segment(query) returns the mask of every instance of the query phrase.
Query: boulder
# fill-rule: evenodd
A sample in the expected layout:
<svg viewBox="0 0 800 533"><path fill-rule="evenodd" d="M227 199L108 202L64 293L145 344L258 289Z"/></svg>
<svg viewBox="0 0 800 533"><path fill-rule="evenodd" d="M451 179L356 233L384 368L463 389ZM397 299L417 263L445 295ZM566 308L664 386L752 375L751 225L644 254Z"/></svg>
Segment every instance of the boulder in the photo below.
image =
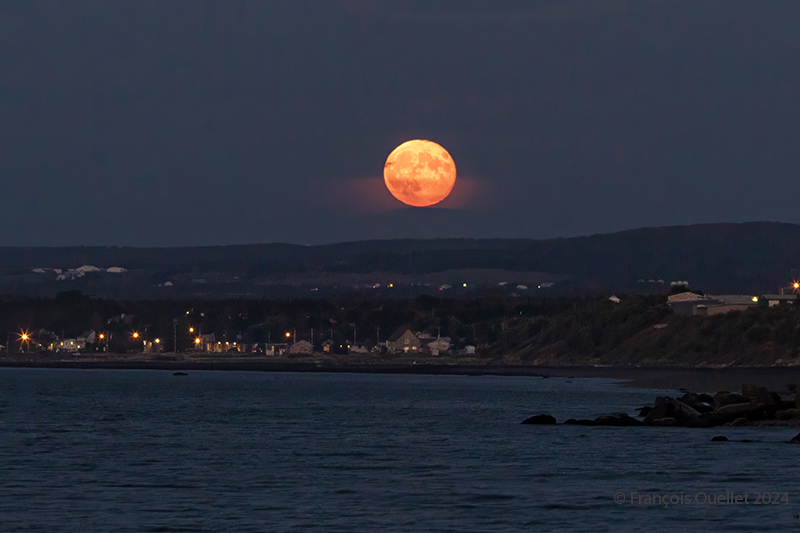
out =
<svg viewBox="0 0 800 533"><path fill-rule="evenodd" d="M661 419L672 416L675 407L670 403L663 402L661 403L656 403L651 409L645 417L643 421L644 425L654 425L654 422Z"/></svg>
<svg viewBox="0 0 800 533"><path fill-rule="evenodd" d="M698 411L680 400L676 399L672 401L673 411L673 417L677 420L680 425L684 425L690 421L698 419L700 415Z"/></svg>
<svg viewBox="0 0 800 533"><path fill-rule="evenodd" d="M522 422L521 424L544 425L549 425L557 423L555 418L549 415L541 414L530 417Z"/></svg>
<svg viewBox="0 0 800 533"><path fill-rule="evenodd" d="M799 434L792 438L789 442L791 443L800 444L800 432Z"/></svg>
<svg viewBox="0 0 800 533"><path fill-rule="evenodd" d="M638 409L638 416L643 417L647 416L653 408L649 406L644 406Z"/></svg>
<svg viewBox="0 0 800 533"><path fill-rule="evenodd" d="M713 404L716 409L728 405L749 403L750 399L740 395L722 391L713 396Z"/></svg>
<svg viewBox="0 0 800 533"><path fill-rule="evenodd" d="M800 409L788 409L784 410L780 410L776 412L775 417L778 420L792 420L800 418Z"/></svg>
<svg viewBox="0 0 800 533"><path fill-rule="evenodd" d="M723 421L732 421L738 418L745 418L749 412L756 408L756 405L752 404L748 402L748 403L731 404L725 405L716 409L713 414Z"/></svg>
<svg viewBox="0 0 800 533"><path fill-rule="evenodd" d="M713 413L701 413L699 417L686 423L686 427L697 428L708 428L723 425L725 421L717 416Z"/></svg>
<svg viewBox="0 0 800 533"><path fill-rule="evenodd" d="M659 427L672 427L677 426L677 420L672 417L665 417L654 421L652 425Z"/></svg>
<svg viewBox="0 0 800 533"><path fill-rule="evenodd" d="M711 442L726 442L730 440L725 436L714 436L711 440Z"/></svg>
<svg viewBox="0 0 800 533"><path fill-rule="evenodd" d="M742 396L747 397L757 397L767 392L767 389L764 387L760 387L753 384L742 384Z"/></svg>
<svg viewBox="0 0 800 533"><path fill-rule="evenodd" d="M714 397L709 394L705 393L702 393L697 395L697 401L709 404L713 404L713 398Z"/></svg>
<svg viewBox="0 0 800 533"><path fill-rule="evenodd" d="M562 424L567 425L590 426L595 426L595 422L593 420L585 419L569 419Z"/></svg>

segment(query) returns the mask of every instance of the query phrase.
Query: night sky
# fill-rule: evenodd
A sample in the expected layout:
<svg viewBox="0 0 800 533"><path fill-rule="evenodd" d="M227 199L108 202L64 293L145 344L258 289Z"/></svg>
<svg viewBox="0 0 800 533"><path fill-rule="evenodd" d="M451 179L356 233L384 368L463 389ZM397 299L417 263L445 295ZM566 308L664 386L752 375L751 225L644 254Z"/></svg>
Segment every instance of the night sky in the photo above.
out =
<svg viewBox="0 0 800 533"><path fill-rule="evenodd" d="M3 0L0 13L0 245L91 245L170 246L286 242L306 244L398 237L565 237L664 225L765 220L800 223L800 2L684 1L343 1L64 1ZM444 145L456 161L459 179L451 196L434 208L409 208L393 199L382 182L384 159L399 143L418 137Z"/></svg>

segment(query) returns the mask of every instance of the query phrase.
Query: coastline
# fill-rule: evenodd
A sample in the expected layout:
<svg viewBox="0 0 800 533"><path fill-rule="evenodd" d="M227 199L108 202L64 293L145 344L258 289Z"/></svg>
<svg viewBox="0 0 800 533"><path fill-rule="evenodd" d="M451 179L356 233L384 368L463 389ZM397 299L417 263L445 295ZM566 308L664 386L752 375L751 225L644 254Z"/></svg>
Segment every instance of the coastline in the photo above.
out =
<svg viewBox="0 0 800 533"><path fill-rule="evenodd" d="M494 376L556 378L603 378L621 380L625 386L652 389L686 389L698 391L740 390L742 383L751 383L777 390L800 384L800 367L728 367L720 368L698 367L616 366L546 366L501 364L490 362L409 362L405 361L347 362L327 360L225 360L213 359L191 360L164 360L120 357L104 359L93 358L65 359L0 359L0 368L31 368L104 370L215 371L350 373L429 375Z"/></svg>

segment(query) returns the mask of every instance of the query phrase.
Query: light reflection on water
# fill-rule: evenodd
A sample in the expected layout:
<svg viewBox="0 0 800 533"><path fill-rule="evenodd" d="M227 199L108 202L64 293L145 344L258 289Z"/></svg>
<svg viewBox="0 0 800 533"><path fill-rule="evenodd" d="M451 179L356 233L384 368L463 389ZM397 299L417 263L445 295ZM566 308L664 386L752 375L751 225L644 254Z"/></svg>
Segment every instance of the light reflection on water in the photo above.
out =
<svg viewBox="0 0 800 533"><path fill-rule="evenodd" d="M0 531L465 531L681 531L707 529L778 531L797 529L796 446L785 444L797 430L778 428L591 428L571 426L523 426L518 422L533 414L550 413L560 420L624 411L630 414L664 391L625 388L609 379L592 379L219 372L191 372L186 378L159 371L116 371L0 369ZM630 505L630 493L689 495L788 491L789 502L776 505ZM716 434L726 434L733 442L710 443ZM614 504L615 493L624 492L626 503Z"/></svg>

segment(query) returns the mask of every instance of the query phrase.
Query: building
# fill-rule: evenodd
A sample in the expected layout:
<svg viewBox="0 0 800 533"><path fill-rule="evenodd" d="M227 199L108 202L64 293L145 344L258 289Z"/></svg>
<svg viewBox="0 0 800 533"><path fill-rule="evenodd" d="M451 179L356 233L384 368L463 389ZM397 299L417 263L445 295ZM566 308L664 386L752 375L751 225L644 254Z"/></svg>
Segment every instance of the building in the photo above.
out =
<svg viewBox="0 0 800 533"><path fill-rule="evenodd" d="M766 306L770 307L778 305L782 305L793 304L798 298L798 294L765 294L759 297L758 304L762 306Z"/></svg>
<svg viewBox="0 0 800 533"><path fill-rule="evenodd" d="M85 350L86 346L86 341L84 338L80 338L76 339L71 338L69 339L65 339L60 342L59 351L75 352L79 352Z"/></svg>
<svg viewBox="0 0 800 533"><path fill-rule="evenodd" d="M444 339L440 338L426 344L426 348L430 351L431 355L438 355L445 352L449 351L450 347L450 342Z"/></svg>
<svg viewBox="0 0 800 533"><path fill-rule="evenodd" d="M710 306L717 305L721 302L711 297L689 292L684 292L668 296L667 301L668 305L676 315L692 315L705 314L704 309Z"/></svg>
<svg viewBox="0 0 800 533"><path fill-rule="evenodd" d="M419 352L421 345L420 339L408 328L399 328L387 341L387 346L390 352L394 352L397 353L402 352L406 353L411 352Z"/></svg>
<svg viewBox="0 0 800 533"><path fill-rule="evenodd" d="M706 316L710 316L727 313L733 311L743 311L758 305L758 297L750 295L721 295L711 297L715 302L700 307L695 314Z"/></svg>
<svg viewBox="0 0 800 533"><path fill-rule="evenodd" d="M300 354L309 355L313 354L313 348L312 344L308 341L304 340L300 340L290 346L288 350L290 354Z"/></svg>

